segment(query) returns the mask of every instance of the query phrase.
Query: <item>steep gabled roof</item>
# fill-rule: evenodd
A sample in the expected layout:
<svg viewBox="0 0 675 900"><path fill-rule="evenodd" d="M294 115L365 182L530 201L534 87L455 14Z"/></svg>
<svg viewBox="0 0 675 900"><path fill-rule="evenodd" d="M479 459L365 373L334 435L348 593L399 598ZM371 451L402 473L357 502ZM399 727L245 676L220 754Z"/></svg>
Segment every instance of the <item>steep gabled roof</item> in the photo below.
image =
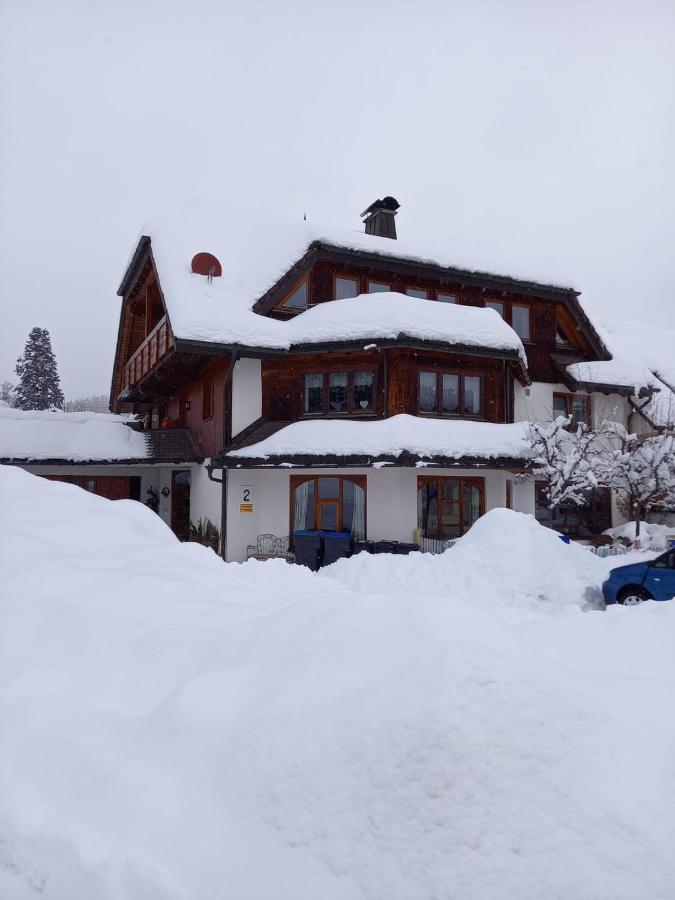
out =
<svg viewBox="0 0 675 900"><path fill-rule="evenodd" d="M308 223L249 227L231 211L192 204L177 215L153 222L143 229L143 234L131 257L118 292L123 295L128 291L139 269L149 258L153 261L175 339L214 344L226 347L284 347L287 343L285 324L255 314L266 309L265 302L281 284L301 276L319 255L332 252L343 258L347 255L370 265L377 260L382 267L415 266L433 269L435 276L491 288L557 299L575 308L577 317L602 356L604 349L579 305L576 292L572 287L519 277L517 273L497 275L481 271L467 260L459 268L450 247L422 247L410 241L392 240L349 229L325 228ZM215 254L222 266L223 275L211 279L191 273L190 263L195 254L203 251ZM296 319L303 320L310 313L302 313Z"/></svg>

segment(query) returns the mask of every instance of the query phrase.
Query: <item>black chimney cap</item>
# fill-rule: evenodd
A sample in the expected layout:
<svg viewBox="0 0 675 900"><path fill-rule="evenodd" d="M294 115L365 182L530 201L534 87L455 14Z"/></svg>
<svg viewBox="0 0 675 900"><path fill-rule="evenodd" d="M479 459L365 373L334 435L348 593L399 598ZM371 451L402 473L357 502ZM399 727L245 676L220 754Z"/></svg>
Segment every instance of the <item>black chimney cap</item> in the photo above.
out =
<svg viewBox="0 0 675 900"><path fill-rule="evenodd" d="M360 215L363 217L381 210L392 212L394 212L400 208L400 205L394 197L390 196L386 196L381 200L379 199L374 202L365 210Z"/></svg>

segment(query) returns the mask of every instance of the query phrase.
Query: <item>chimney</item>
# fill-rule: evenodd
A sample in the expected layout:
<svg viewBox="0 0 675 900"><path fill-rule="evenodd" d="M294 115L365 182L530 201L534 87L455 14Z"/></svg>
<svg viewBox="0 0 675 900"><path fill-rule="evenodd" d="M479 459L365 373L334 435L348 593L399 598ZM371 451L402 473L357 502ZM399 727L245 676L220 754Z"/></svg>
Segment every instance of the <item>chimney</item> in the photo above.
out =
<svg viewBox="0 0 675 900"><path fill-rule="evenodd" d="M361 213L361 218L366 217L364 221L365 227L365 233L382 237L390 238L396 240L396 234L395 217L400 206L396 199L390 196L386 196L383 200L378 199L368 207L365 211Z"/></svg>

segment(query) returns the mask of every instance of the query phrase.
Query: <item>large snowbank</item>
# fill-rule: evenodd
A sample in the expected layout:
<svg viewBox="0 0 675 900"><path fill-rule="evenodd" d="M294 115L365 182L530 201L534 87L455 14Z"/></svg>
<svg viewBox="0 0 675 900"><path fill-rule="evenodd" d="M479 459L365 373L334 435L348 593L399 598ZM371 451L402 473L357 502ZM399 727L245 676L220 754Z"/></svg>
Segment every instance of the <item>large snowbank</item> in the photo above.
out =
<svg viewBox="0 0 675 900"><path fill-rule="evenodd" d="M366 234L361 230L328 228L312 223L285 223L261 225L248 221L246 213L195 200L184 208L150 222L142 230L142 234L149 237L174 335L180 338L268 347L284 346L284 332L279 323L251 313L251 306L301 258L313 242L321 241L332 246L382 254L385 267L392 256L449 266L463 265L445 246L436 249L402 240L395 241ZM192 274L190 268L192 257L199 251L211 252L219 259L224 273L210 282L205 277ZM529 279L533 277L531 272L524 275Z"/></svg>
<svg viewBox="0 0 675 900"><path fill-rule="evenodd" d="M364 421L331 419L294 422L262 441L227 453L228 458L267 458L271 456L290 456L301 454L346 456L350 455L399 456L403 453L411 453L423 459L431 459L436 456L448 458L476 457L487 460L500 458L527 459L531 453L531 446L528 436L528 424L520 422L503 424L458 420L425 418L402 414L382 420Z"/></svg>
<svg viewBox="0 0 675 900"><path fill-rule="evenodd" d="M415 553L408 556L359 554L351 559L339 561L322 571L322 575L337 579L352 589L386 592L391 584L396 584L396 590L411 594L426 593L443 595L455 602L469 602L490 608L498 607L519 619L543 612L557 614L569 607L593 608L603 605L599 587L605 575L606 567L600 559L581 545L564 543L555 531L542 527L533 516L497 507L480 518L465 536L440 556Z"/></svg>
<svg viewBox="0 0 675 900"><path fill-rule="evenodd" d="M534 580L498 558L509 547L519 568L528 561L518 533L580 598L586 577L571 578L559 565L585 566L576 551L540 536L530 521L512 513L489 521L445 555L485 570L471 583L463 563L454 584L398 582L393 569L384 593L366 580L354 591L339 580L278 562L225 565L201 545L180 544L151 511L130 501L110 502L75 488L0 466L3 655L0 659L0 896L18 900L222 900L296 900L303 896L328 900L449 900L670 899L675 885L675 763L672 752L675 603L583 613L547 578L547 601L523 600L528 622L515 626L499 609L499 578L507 604L517 603L519 585L531 592ZM482 547L481 528L492 542L507 529L514 543ZM490 571L495 583L488 603L480 600Z"/></svg>
<svg viewBox="0 0 675 900"><path fill-rule="evenodd" d="M56 459L76 462L80 461L142 459L148 455L147 436L127 426L128 416L87 412L71 413L33 410L27 411L10 408L0 408L0 459L21 461Z"/></svg>

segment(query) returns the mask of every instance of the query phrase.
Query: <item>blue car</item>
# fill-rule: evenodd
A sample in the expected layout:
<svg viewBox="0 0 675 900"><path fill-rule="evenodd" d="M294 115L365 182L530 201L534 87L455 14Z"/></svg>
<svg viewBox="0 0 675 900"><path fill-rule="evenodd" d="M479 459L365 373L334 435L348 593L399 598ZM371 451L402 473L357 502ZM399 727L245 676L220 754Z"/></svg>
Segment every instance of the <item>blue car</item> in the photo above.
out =
<svg viewBox="0 0 675 900"><path fill-rule="evenodd" d="M646 600L655 600L660 601L672 599L675 595L675 549L671 549L662 555L650 561L621 566L611 570L609 577L602 585L602 591L606 604L636 605Z"/></svg>

